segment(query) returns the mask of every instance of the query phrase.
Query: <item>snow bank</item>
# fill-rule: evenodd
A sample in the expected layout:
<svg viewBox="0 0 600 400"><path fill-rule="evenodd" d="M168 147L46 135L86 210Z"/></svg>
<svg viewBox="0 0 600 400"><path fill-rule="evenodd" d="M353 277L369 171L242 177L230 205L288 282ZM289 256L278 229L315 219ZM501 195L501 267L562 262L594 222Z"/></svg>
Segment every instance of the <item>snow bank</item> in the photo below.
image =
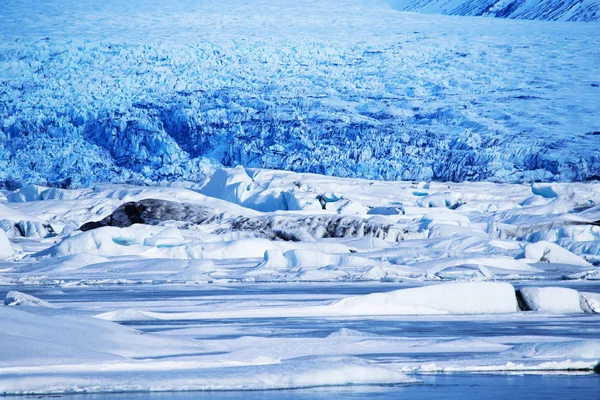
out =
<svg viewBox="0 0 600 400"><path fill-rule="evenodd" d="M103 320L117 322L142 321L150 320L154 319L143 312L135 309L127 308L129 309L122 309L108 312L97 315L95 317Z"/></svg>
<svg viewBox="0 0 600 400"><path fill-rule="evenodd" d="M4 230L0 229L0 259L5 259L10 257L14 255L13 251L12 246Z"/></svg>
<svg viewBox="0 0 600 400"><path fill-rule="evenodd" d="M183 238L176 229L168 229L152 236L151 230L132 227L128 228L102 227L66 237L57 244L34 255L39 258L47 255L58 256L65 256L85 253L100 256L114 256L137 255L158 258L189 259L223 259L262 258L267 250L275 250L286 251L294 249L318 250L328 253L350 253L349 247L341 243L291 242L275 241L259 238L252 238L227 241L182 243Z"/></svg>
<svg viewBox="0 0 600 400"><path fill-rule="evenodd" d="M590 225L567 225L539 231L527 235L524 239L527 241L532 243L541 241L556 242L562 239L570 239L574 241L600 241L600 226Z"/></svg>
<svg viewBox="0 0 600 400"><path fill-rule="evenodd" d="M15 203L28 202L44 200L69 200L76 199L81 193L81 191L73 190L67 190L56 188L51 188L35 185L27 185L15 191L7 194L7 201Z"/></svg>
<svg viewBox="0 0 600 400"><path fill-rule="evenodd" d="M241 166L231 169L219 169L212 175L200 192L204 195L217 198L260 211L265 211L288 210L290 208L282 193L282 189L273 188L264 182L258 183L248 173L252 171L247 170Z"/></svg>
<svg viewBox="0 0 600 400"><path fill-rule="evenodd" d="M563 248L556 244L544 241L540 241L540 242L528 244L525 247L523 255L527 262L536 263L541 261L544 262L574 265L586 267L591 267L591 264L580 257Z"/></svg>
<svg viewBox="0 0 600 400"><path fill-rule="evenodd" d="M426 208L430 207L443 208L455 209L461 205L462 203L460 196L460 194L449 192L439 192L420 198L422 199L417 200L417 204L421 207L425 207Z"/></svg>
<svg viewBox="0 0 600 400"><path fill-rule="evenodd" d="M144 246L148 246L167 247L177 246L183 244L185 240L177 228L168 228L144 240Z"/></svg>
<svg viewBox="0 0 600 400"><path fill-rule="evenodd" d="M600 313L600 294L598 293L579 292L580 300L580 305L582 310L587 313Z"/></svg>
<svg viewBox="0 0 600 400"><path fill-rule="evenodd" d="M317 251L309 250L300 250L296 249L283 252L276 250L267 250L264 255L264 261L257 266L257 268L264 269L290 269L317 268L329 266L338 267L355 267L374 266L377 262L361 257L353 256L346 254L329 254Z"/></svg>
<svg viewBox="0 0 600 400"><path fill-rule="evenodd" d="M27 185L14 192L7 195L7 200L10 202L24 202L41 200L41 194L48 189L47 188L35 185Z"/></svg>
<svg viewBox="0 0 600 400"><path fill-rule="evenodd" d="M74 234L63 239L55 245L37 254L37 256L53 255L54 256L64 256L85 253L101 256L114 256L136 254L142 253L145 249L141 245L143 240L138 231L111 227L103 227L89 231Z"/></svg>
<svg viewBox="0 0 600 400"><path fill-rule="evenodd" d="M4 304L10 306L36 306L43 307L56 308L58 307L44 300L38 298L34 296L24 293L16 291L10 291L6 296Z"/></svg>
<svg viewBox="0 0 600 400"><path fill-rule="evenodd" d="M411 314L442 314L446 313L455 314L506 313L516 312L518 308L514 289L512 285L506 283L470 282L427 286L423 287L399 290L386 293L380 293L346 298L331 306L342 314L361 315Z"/></svg>
<svg viewBox="0 0 600 400"><path fill-rule="evenodd" d="M35 314L16 307L0 307L0 342L12 344L8 346L0 346L0 367L8 367L25 366L30 367L46 365L71 364L74 370L82 369L82 364L104 361L123 361L123 357L138 357L145 358L171 354L182 354L199 351L204 348L197 343L139 334L139 332L117 324L95 318L72 314L72 310L54 309L51 315L44 308L37 310ZM5 390L7 381L3 377L0 381L0 394ZM35 375L28 380L35 381ZM26 379L26 374L20 376Z"/></svg>
<svg viewBox="0 0 600 400"><path fill-rule="evenodd" d="M278 363L263 358L263 363L270 363L262 366L258 358L253 366L240 366L223 363L214 365L210 368L199 366L195 368L186 367L185 363L169 362L154 362L149 368L134 364L116 364L112 369L110 365L101 370L101 364L96 371L81 373L73 370L68 374L54 374L50 371L40 372L30 376L18 376L3 380L0 384L0 390L5 394L40 394L114 392L122 393L135 392L194 391L229 391L291 389L333 386L402 384L419 382L415 379L408 377L397 368L383 365L373 365L355 358L346 357L334 359L320 358L305 360L294 360Z"/></svg>
<svg viewBox="0 0 600 400"><path fill-rule="evenodd" d="M520 296L526 310L530 310L554 313L583 313L580 303L580 294L575 290L566 288L552 287L524 287L519 290Z"/></svg>
<svg viewBox="0 0 600 400"><path fill-rule="evenodd" d="M266 252L270 250L285 252L292 250L297 250L320 251L324 253L335 254L351 253L349 248L343 244L330 242L294 242L272 241L266 239L255 238L251 239L242 239L233 241L209 243L202 243L203 257L211 259L246 258L264 258Z"/></svg>
<svg viewBox="0 0 600 400"><path fill-rule="evenodd" d="M504 352L505 355L517 355L522 358L545 359L600 359L600 341L590 340L565 340L563 341L519 344Z"/></svg>

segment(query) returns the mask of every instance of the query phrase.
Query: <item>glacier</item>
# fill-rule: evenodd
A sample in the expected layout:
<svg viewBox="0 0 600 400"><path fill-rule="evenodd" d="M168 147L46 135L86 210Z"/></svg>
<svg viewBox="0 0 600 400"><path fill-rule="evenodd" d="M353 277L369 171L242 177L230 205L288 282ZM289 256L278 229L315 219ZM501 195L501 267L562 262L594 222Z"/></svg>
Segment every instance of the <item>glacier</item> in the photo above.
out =
<svg viewBox="0 0 600 400"><path fill-rule="evenodd" d="M413 398L509 398L516 389L525 398L597 398L600 367L600 102L597 1L480 0L179 0L2 0L0 14L0 396L127 398Z"/></svg>
<svg viewBox="0 0 600 400"><path fill-rule="evenodd" d="M0 185L10 189L33 183L57 187L87 187L99 182L150 184L176 180L200 181L222 166L258 167L380 180L532 182L537 181L586 181L600 178L600 81L597 74L600 42L597 23L525 21L431 15L397 12L389 2L337 0L333 1L254 1L251 8L243 1L211 2L186 1L167 5L155 0L122 2L6 0L0 18Z"/></svg>
<svg viewBox="0 0 600 400"><path fill-rule="evenodd" d="M600 3L595 0L387 0L396 10L466 16L484 16L500 18L559 21L576 21L587 22L600 20Z"/></svg>

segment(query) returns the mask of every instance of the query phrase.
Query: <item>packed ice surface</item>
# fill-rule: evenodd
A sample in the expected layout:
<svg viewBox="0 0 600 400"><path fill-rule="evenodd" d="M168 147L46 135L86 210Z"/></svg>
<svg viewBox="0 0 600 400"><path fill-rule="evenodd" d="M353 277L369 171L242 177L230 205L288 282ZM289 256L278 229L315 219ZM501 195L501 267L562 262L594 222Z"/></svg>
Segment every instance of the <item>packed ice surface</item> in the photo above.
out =
<svg viewBox="0 0 600 400"><path fill-rule="evenodd" d="M596 0L521 0L517 1L511 0L385 0L398 10L451 15L474 16L485 16L501 18L509 18L539 20L582 21L600 21L600 3Z"/></svg>
<svg viewBox="0 0 600 400"><path fill-rule="evenodd" d="M415 14L395 11L388 2L357 0L254 0L251 5L242 0L164 2L157 0L144 1L4 0L0 20L0 183L10 188L29 183L67 187L88 186L98 182L157 182L178 179L198 181L221 165L272 168L367 179L516 182L593 180L600 176L599 114L600 84L597 75L599 37L597 22L583 23L525 21ZM571 8L561 18L598 15L582 13L597 2L584 1ZM519 10L533 10L529 0ZM543 18L552 14L537 7ZM554 9L559 2L545 1Z"/></svg>

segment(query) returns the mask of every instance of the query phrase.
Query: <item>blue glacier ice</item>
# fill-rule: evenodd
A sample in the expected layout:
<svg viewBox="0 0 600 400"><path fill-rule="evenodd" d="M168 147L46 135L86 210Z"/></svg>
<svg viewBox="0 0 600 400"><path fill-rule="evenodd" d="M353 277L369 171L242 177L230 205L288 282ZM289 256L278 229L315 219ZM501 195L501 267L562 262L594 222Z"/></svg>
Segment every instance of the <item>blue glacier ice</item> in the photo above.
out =
<svg viewBox="0 0 600 400"><path fill-rule="evenodd" d="M581 21L586 22L600 20L600 2L596 0L387 0L396 10L466 16L483 16L501 18L541 20Z"/></svg>
<svg viewBox="0 0 600 400"><path fill-rule="evenodd" d="M352 0L253 1L251 5L240 0L163 2L156 0L142 1L5 0L0 18L0 184L9 187L30 183L57 186L87 186L99 181L153 183L168 180L200 180L220 166L263 167L340 176L390 180L531 182L536 181L582 181L600 178L600 39L598 23L524 21L400 13L387 2Z"/></svg>

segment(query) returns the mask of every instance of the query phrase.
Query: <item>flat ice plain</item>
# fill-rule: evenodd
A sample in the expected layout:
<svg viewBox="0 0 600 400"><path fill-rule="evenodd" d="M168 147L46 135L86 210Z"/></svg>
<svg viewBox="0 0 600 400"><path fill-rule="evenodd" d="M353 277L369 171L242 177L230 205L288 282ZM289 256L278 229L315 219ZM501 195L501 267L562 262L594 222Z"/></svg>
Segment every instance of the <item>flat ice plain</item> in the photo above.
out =
<svg viewBox="0 0 600 400"><path fill-rule="evenodd" d="M181 2L167 7L159 1L4 1L0 17L0 181L12 189L0 191L0 377L0 395L72 395L76 398L319 398L469 397L506 398L509 386L528 398L597 399L600 350L600 148L597 23L519 21L400 13L379 1L272 1Z"/></svg>

